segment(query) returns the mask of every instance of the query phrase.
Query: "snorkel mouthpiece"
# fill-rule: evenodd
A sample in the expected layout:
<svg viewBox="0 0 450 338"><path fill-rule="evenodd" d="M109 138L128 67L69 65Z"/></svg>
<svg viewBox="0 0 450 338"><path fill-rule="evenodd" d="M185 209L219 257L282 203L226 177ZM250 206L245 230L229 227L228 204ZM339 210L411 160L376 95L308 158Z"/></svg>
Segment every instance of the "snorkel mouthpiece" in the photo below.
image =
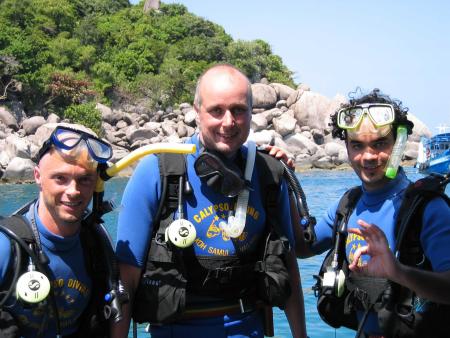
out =
<svg viewBox="0 0 450 338"><path fill-rule="evenodd" d="M396 177L401 160L406 146L407 140L407 128L401 124L397 129L397 135L393 150L390 157L386 167L386 171L385 176L391 179L393 179Z"/></svg>
<svg viewBox="0 0 450 338"><path fill-rule="evenodd" d="M226 235L232 238L236 238L241 235L245 227L246 218L247 214L247 209L249 196L249 192L248 188L244 188L238 195L236 207L236 211L235 215L229 215L227 222L221 221L218 226L224 231ZM246 181L250 182L252 176L254 165L256 153L256 144L252 141L249 140L247 143L248 150L246 163L245 174L244 176Z"/></svg>

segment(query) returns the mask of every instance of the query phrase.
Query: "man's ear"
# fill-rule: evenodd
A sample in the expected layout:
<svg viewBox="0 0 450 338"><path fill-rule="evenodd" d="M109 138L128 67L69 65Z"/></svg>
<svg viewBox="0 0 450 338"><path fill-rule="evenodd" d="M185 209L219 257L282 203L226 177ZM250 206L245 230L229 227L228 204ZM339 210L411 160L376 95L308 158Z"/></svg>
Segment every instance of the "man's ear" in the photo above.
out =
<svg viewBox="0 0 450 338"><path fill-rule="evenodd" d="M199 127L200 127L199 113L199 109L195 103L194 105L194 110L196 113L195 121L198 128Z"/></svg>
<svg viewBox="0 0 450 338"><path fill-rule="evenodd" d="M36 165L34 168L34 177L35 181L39 188L41 187L41 178L40 169L39 165Z"/></svg>

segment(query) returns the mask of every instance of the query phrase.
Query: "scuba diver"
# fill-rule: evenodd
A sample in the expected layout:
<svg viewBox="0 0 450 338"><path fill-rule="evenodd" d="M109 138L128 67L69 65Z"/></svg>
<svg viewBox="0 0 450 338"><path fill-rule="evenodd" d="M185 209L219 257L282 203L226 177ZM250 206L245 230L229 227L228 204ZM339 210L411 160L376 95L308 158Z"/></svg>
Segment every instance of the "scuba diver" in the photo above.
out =
<svg viewBox="0 0 450 338"><path fill-rule="evenodd" d="M34 177L39 190L38 198L17 211L13 216L0 219L0 337L109 337L109 319L116 321L121 319L120 303L123 299L118 280L118 268L114 266L114 251L109 237L102 224L101 216L104 210L88 211L88 206L93 197L100 169L112 157L112 147L83 126L62 123L57 125L37 154Z"/></svg>
<svg viewBox="0 0 450 338"><path fill-rule="evenodd" d="M245 145L250 129L252 96L250 83L246 76L232 65L220 63L205 71L198 81L194 103L199 131L186 142L195 144L197 151L186 156L148 156L139 163L128 183L121 203L117 235L116 253L124 286L130 295L130 304L123 306L124 320L113 326L112 337L127 337L131 318L136 322L150 323L148 329L152 337L254 337L273 336L272 307L277 306L285 310L293 337L306 337L303 302L298 268L294 251L287 184L282 174L284 170L280 162L269 155L257 151L254 142L248 141Z"/></svg>
<svg viewBox="0 0 450 338"><path fill-rule="evenodd" d="M328 324L336 328L343 326L356 330L356 337L447 337L450 327L450 248L450 215L449 200L444 191L449 178L435 175L421 179L412 184L399 164L406 143L407 135L412 133L413 123L407 119L407 108L375 88L370 94L352 98L331 116L332 135L345 141L351 166L361 181L361 185L346 192L342 198L330 207L326 215L315 227L316 240L308 245L302 244L301 257L308 257L329 250L321 268L314 290L318 299L317 308L322 319Z"/></svg>

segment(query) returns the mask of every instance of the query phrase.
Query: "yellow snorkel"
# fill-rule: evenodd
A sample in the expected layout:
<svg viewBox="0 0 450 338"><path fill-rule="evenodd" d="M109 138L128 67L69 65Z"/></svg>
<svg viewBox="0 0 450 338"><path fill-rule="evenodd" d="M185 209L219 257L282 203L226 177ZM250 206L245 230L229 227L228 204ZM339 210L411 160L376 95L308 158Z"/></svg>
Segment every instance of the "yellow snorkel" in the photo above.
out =
<svg viewBox="0 0 450 338"><path fill-rule="evenodd" d="M193 144L162 143L161 143L156 143L141 147L133 151L129 154L120 160L116 163L105 169L101 174L97 182L95 192L99 193L104 191L104 182L110 178L114 177L122 170L126 168L139 160L143 157L150 154L161 153L169 153L190 154L196 152L196 146Z"/></svg>

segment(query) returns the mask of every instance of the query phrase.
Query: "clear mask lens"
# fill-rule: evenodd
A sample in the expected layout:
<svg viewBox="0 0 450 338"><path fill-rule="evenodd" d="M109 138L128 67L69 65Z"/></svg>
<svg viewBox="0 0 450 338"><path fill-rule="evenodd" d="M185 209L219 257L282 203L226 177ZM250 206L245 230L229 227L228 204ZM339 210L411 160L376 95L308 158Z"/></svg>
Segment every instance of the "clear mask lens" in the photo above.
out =
<svg viewBox="0 0 450 338"><path fill-rule="evenodd" d="M357 106L341 109L338 113L338 119L337 117L338 126L343 129L354 129L358 127L361 123L362 119L365 115L369 116L375 127L380 127L388 125L394 122L395 115L393 106L389 104L365 104Z"/></svg>
<svg viewBox="0 0 450 338"><path fill-rule="evenodd" d="M53 135L54 145L62 149L69 150L74 148L83 140L85 143L89 152L93 159L100 163L104 163L112 157L112 149L110 145L94 136L89 134L82 131L77 131L65 128L57 128Z"/></svg>

